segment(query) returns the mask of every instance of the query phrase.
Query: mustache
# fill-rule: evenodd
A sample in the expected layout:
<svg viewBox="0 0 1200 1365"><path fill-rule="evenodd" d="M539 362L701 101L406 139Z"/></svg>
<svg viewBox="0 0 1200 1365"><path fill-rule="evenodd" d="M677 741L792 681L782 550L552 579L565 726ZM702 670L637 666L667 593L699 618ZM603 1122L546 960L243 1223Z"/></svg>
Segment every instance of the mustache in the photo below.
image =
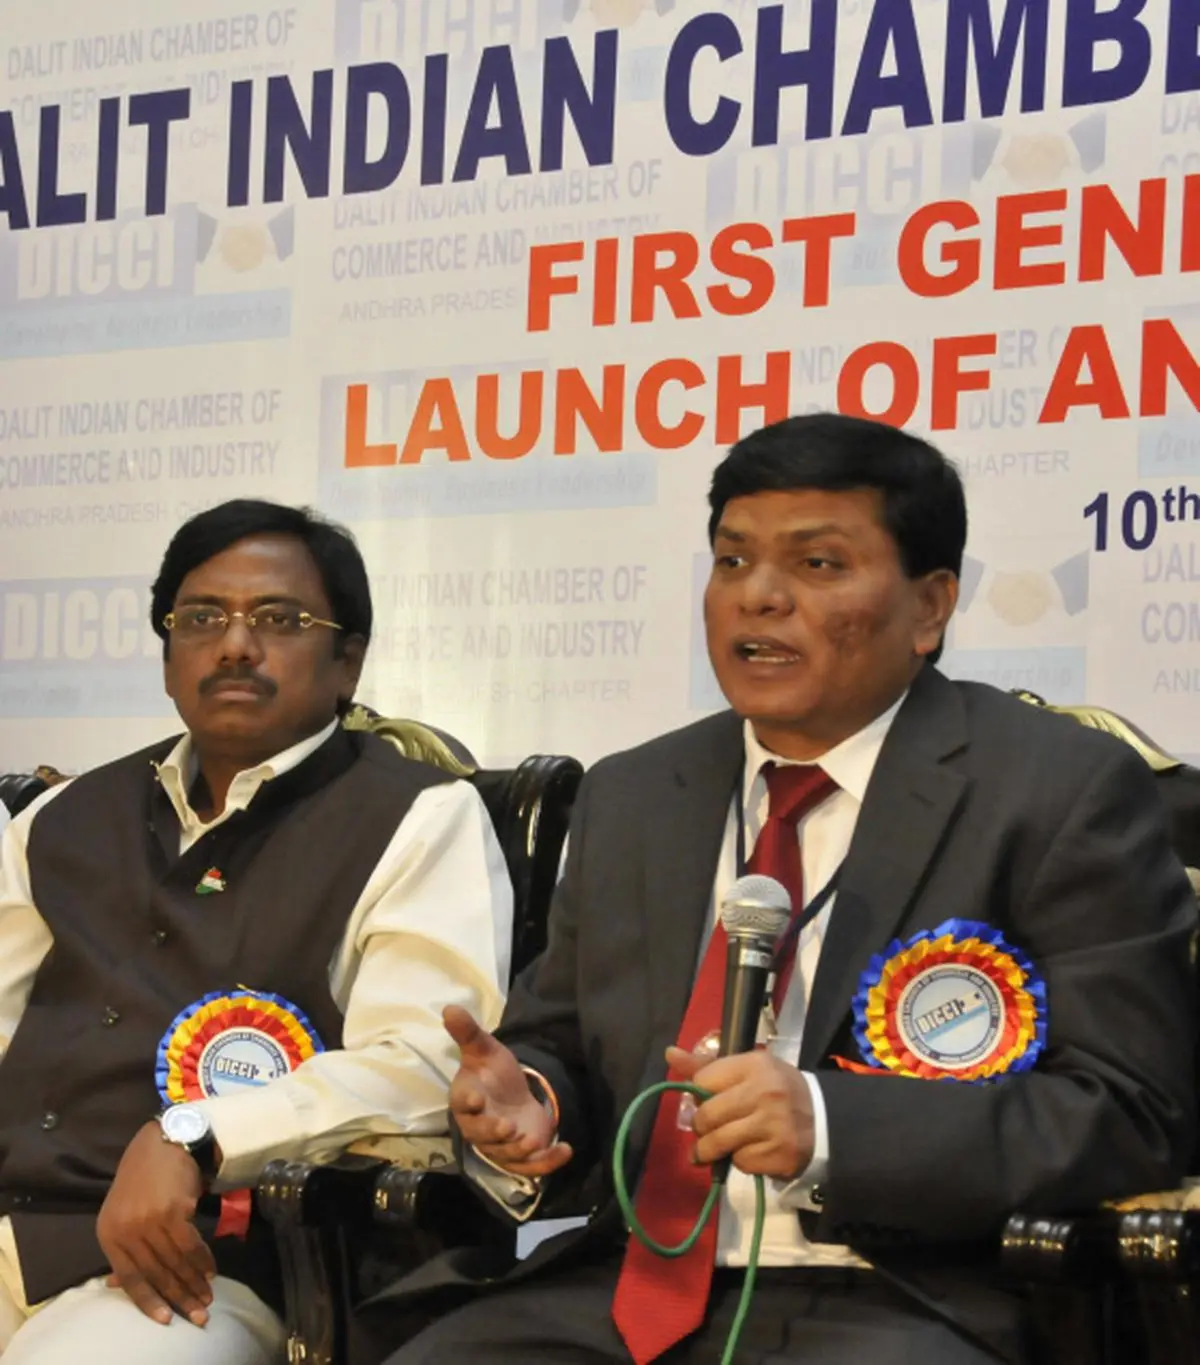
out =
<svg viewBox="0 0 1200 1365"><path fill-rule="evenodd" d="M277 684L269 679L257 674L253 669L245 666L235 666L205 677L200 683L198 690L202 696L210 694L216 687L222 684L233 682L246 684L259 691L265 696L273 696L278 690Z"/></svg>

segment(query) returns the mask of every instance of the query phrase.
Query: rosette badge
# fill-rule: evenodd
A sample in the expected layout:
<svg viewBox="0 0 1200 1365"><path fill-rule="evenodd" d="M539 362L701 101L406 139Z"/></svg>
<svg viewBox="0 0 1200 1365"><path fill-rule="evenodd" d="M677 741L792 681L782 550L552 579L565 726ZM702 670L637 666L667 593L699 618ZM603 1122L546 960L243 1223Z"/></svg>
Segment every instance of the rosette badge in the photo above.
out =
<svg viewBox="0 0 1200 1365"><path fill-rule="evenodd" d="M160 1042L156 1064L156 1084L165 1103L172 1104L243 1092L246 1087L264 1085L295 1070L304 1060L325 1049L304 1013L281 996L240 988L230 993L210 993L189 1006L174 1019Z"/></svg>
<svg viewBox="0 0 1200 1365"><path fill-rule="evenodd" d="M892 1073L916 1078L984 1081L1032 1068L1044 1046L1046 1033L1046 995L1044 982L1026 956L985 923L953 919L904 941L895 940L869 963L853 1001L854 1035L867 1066L849 1064L849 1069Z"/></svg>

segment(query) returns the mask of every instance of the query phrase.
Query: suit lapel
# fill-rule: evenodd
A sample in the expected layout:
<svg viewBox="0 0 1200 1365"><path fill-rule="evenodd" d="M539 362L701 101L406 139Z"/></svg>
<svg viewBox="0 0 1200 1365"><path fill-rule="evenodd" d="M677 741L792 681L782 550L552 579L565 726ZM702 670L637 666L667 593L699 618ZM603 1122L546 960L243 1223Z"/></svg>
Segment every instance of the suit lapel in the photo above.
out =
<svg viewBox="0 0 1200 1365"><path fill-rule="evenodd" d="M697 730L695 741L675 764L646 775L654 785L646 837L645 896L645 932L654 1034L675 1039L693 985L730 804L745 759L741 721L728 711ZM664 1069L660 1049L650 1058L649 1067Z"/></svg>
<svg viewBox="0 0 1200 1365"><path fill-rule="evenodd" d="M805 1025L800 1065L812 1069L823 1059L848 1012L861 975L871 956L884 948L903 921L936 852L943 843L965 793L967 779L944 761L967 744L966 719L958 689L928 665L914 682L887 735L866 792L822 948Z"/></svg>

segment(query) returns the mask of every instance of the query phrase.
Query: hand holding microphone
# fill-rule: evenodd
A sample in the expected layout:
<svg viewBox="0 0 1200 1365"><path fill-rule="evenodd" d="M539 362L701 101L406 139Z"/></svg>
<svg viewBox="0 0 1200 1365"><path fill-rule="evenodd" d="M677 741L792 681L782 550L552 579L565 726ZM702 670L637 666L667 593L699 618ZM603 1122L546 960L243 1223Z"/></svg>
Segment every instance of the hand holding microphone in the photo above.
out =
<svg viewBox="0 0 1200 1365"><path fill-rule="evenodd" d="M739 879L722 903L721 920L728 939L727 971L719 1056L715 1062L672 1046L666 1056L673 1071L713 1094L696 1111L692 1125L697 1137L694 1158L699 1164L714 1164L714 1180L723 1181L731 1163L743 1172L786 1179L795 1177L812 1159L814 1133L810 1089L797 1068L755 1047L775 947L787 924L791 908L787 891L774 878L750 876Z"/></svg>

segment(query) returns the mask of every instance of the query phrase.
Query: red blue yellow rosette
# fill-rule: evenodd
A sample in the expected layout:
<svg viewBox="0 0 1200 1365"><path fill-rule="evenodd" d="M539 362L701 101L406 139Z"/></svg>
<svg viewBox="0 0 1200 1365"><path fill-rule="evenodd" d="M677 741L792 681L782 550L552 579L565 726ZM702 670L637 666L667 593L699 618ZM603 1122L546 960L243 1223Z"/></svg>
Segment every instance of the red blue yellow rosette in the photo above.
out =
<svg viewBox="0 0 1200 1365"><path fill-rule="evenodd" d="M891 1073L909 1077L981 1082L1032 1069L1046 1042L1046 991L1044 982L1025 954L1008 943L998 931L981 922L953 919L904 941L894 940L883 953L871 957L853 1000L854 1034L866 1066L850 1064L848 1069Z"/></svg>
<svg viewBox="0 0 1200 1365"><path fill-rule="evenodd" d="M281 996L237 987L235 991L209 993L180 1012L166 1030L157 1051L155 1080L164 1102L171 1104L239 1093L247 1087L266 1084L289 1073L324 1047L304 1013Z"/></svg>

